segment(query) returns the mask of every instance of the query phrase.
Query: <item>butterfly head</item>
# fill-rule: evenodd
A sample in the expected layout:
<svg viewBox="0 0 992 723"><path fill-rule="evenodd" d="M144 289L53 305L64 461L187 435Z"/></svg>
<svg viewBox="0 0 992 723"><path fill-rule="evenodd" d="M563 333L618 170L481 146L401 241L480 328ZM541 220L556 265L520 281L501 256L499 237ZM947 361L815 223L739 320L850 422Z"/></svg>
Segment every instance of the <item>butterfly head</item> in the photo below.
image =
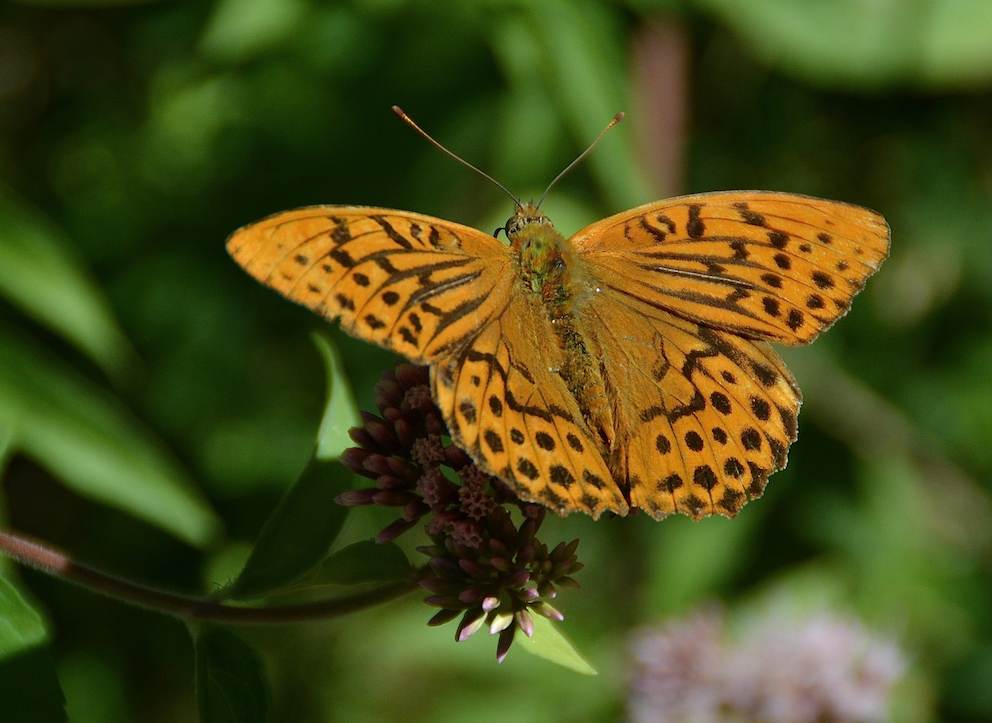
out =
<svg viewBox="0 0 992 723"><path fill-rule="evenodd" d="M518 239L526 229L532 230L536 227L552 226L550 221L539 209L534 203L526 203L518 206L513 216L509 218L503 228L509 240L516 246Z"/></svg>

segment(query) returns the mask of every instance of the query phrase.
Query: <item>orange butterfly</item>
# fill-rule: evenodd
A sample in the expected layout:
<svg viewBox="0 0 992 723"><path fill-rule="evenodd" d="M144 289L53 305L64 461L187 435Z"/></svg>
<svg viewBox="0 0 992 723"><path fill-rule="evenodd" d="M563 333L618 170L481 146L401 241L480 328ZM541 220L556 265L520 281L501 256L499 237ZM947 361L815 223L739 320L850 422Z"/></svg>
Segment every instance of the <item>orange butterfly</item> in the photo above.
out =
<svg viewBox="0 0 992 723"><path fill-rule="evenodd" d="M505 227L508 244L471 227L411 212L356 206L318 206L280 213L234 232L226 244L230 253L253 277L331 320L339 318L345 331L430 366L433 393L454 438L482 468L512 485L522 499L539 502L563 514L578 510L596 517L608 510L622 515L638 507L659 519L672 513L734 516L747 500L760 496L771 473L785 467L788 447L796 438L800 393L795 380L768 342L797 345L811 342L848 310L851 300L889 253L889 227L879 213L843 203L784 193L741 191L698 194L655 202L606 218L564 239L534 203L519 203ZM397 108L393 108L408 123L456 159Z"/></svg>

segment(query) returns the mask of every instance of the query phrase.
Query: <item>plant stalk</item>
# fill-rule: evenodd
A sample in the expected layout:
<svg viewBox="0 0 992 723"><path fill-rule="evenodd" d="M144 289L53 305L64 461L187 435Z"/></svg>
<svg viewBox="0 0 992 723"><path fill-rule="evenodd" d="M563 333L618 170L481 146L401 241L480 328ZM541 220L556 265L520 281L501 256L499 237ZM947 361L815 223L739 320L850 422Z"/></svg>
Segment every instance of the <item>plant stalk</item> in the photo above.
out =
<svg viewBox="0 0 992 723"><path fill-rule="evenodd" d="M207 621L238 624L274 624L300 622L340 616L374 606L405 595L417 588L416 582L409 579L390 583L374 589L333 599L289 605L254 607L235 605L204 598L183 595L146 586L109 574L75 561L62 552L8 531L0 530L0 551L23 564L96 593L102 594L122 603L136 606L189 621Z"/></svg>

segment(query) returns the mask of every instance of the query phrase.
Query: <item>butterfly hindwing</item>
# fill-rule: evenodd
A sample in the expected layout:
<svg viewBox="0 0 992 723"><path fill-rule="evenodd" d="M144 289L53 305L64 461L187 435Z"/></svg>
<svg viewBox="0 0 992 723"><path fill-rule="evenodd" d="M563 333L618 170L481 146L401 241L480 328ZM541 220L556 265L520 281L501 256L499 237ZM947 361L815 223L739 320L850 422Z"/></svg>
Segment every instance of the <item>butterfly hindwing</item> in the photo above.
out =
<svg viewBox="0 0 992 723"><path fill-rule="evenodd" d="M889 253L889 227L879 214L857 206L792 194L749 191L699 194L652 203L592 224L570 239L573 247L598 273L608 287L624 295L705 325L748 337L788 344L807 344L846 312L852 299Z"/></svg>
<svg viewBox="0 0 992 723"><path fill-rule="evenodd" d="M561 352L552 340L555 334L538 302L521 295L513 297L500 314L493 317L457 358L431 366L434 395L455 440L488 472L513 485L519 496L548 506L562 513L580 510L597 518L605 510L626 514L627 504L583 418L582 412L560 377L552 371L561 364Z"/></svg>
<svg viewBox="0 0 992 723"><path fill-rule="evenodd" d="M796 439L796 420L800 403L799 389L778 356L764 344L696 324L608 290L589 304L584 313L603 337L603 373L617 391L617 434L615 476L628 484L631 504L659 518L675 512L697 518L714 513L733 517L747 500L761 495L769 474L785 466L788 447Z"/></svg>
<svg viewBox="0 0 992 723"><path fill-rule="evenodd" d="M342 327L354 336L390 348L417 362L440 358L461 345L495 309L501 294L493 291L502 281L505 297L510 259L505 246L488 234L458 224L418 214L377 208L317 206L277 214L236 231L227 241L228 251L252 276L291 299L314 310L331 320L340 318Z"/></svg>

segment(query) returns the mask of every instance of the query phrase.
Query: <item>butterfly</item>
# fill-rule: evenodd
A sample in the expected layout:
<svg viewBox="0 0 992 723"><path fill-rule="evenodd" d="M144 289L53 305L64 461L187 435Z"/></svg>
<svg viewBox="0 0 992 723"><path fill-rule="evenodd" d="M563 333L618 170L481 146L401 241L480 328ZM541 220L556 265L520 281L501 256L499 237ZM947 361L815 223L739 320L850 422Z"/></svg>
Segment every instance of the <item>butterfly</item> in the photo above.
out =
<svg viewBox="0 0 992 723"><path fill-rule="evenodd" d="M346 332L430 367L432 392L454 439L481 468L510 484L522 499L538 502L564 514L579 510L596 518L607 510L622 516L636 507L659 519L677 512L697 519L712 514L731 517L764 491L769 475L786 465L789 446L796 440L801 393L794 378L770 344L808 345L848 310L852 299L889 254L890 230L881 214L854 205L794 194L759 191L700 193L654 202L599 220L565 240L537 204L517 201L514 215L494 234L418 213L363 206L317 206L282 212L235 231L226 242L229 253L255 279L340 325ZM473 168L431 138L397 107L393 110L443 151ZM618 113L597 140L623 116ZM591 145L555 181L591 150Z"/></svg>

